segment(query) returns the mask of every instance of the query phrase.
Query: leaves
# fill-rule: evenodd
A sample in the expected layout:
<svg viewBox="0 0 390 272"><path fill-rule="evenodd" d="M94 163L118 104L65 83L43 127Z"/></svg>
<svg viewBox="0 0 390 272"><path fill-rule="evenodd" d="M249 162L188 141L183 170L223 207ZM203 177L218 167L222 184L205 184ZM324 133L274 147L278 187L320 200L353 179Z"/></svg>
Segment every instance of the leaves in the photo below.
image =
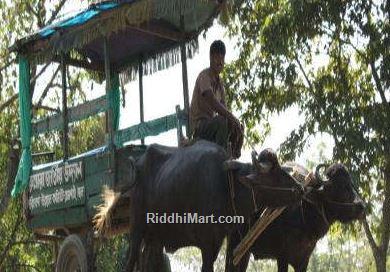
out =
<svg viewBox="0 0 390 272"><path fill-rule="evenodd" d="M390 181L384 179L384 166L389 163L390 143L389 135L390 127L390 89L390 71L388 1L346 1L294 0L290 1L276 0L270 1L258 0L254 1L244 1L243 5L235 10L236 19L230 23L228 30L229 35L238 37L239 58L228 66L224 78L229 87L229 98L235 98L230 103L233 108L242 112L241 119L254 128L261 120L258 116L281 112L297 104L306 121L291 134L281 146L280 150L284 159L293 159L303 152L310 137L320 133L330 134L334 141L333 160L342 162L346 164L368 200L372 201L372 208L383 204L385 199L390 199L390 195L384 195L385 183ZM372 226L378 226L379 221L373 219L381 212L377 209L371 209L373 215ZM383 228L375 228L378 240L383 236ZM254 141L260 140L250 133L247 135ZM384 214L384 218L390 218L389 211Z"/></svg>

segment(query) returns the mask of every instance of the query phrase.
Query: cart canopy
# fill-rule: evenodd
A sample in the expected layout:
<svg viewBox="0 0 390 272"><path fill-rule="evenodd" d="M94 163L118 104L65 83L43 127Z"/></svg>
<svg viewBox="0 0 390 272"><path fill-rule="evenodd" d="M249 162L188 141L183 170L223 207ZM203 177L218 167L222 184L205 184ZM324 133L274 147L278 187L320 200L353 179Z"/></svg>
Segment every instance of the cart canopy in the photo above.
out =
<svg viewBox="0 0 390 272"><path fill-rule="evenodd" d="M11 50L15 51L38 63L48 61L60 61L60 54L66 54L68 64L97 71L104 72L104 51L103 40L107 37L110 48L110 61L113 71L122 72L130 68L129 72L135 74L140 57L144 64L144 73L149 74L170 67L180 61L180 45L185 45L187 55L190 59L198 48L197 38L200 32L210 26L213 20L224 6L224 1L206 0L122 0L120 1L107 1L91 5L87 9L67 18L62 19L41 29L35 33L19 40L12 46Z"/></svg>

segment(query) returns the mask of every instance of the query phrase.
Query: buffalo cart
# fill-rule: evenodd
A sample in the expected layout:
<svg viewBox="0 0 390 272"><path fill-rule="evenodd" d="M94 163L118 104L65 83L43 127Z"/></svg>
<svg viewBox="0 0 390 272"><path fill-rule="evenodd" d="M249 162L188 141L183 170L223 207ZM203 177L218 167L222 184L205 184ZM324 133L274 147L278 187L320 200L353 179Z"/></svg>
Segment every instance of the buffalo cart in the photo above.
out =
<svg viewBox="0 0 390 272"><path fill-rule="evenodd" d="M182 135L182 127L189 131L187 114L189 105L186 59L194 54L198 45L197 40L199 33L210 25L224 5L223 1L189 0L123 0L121 1L107 1L91 5L86 9L70 17L61 19L29 36L18 40L11 49L18 55L19 67L20 124L21 128L22 154L13 192L14 196L23 193L25 214L28 225L38 239L54 242L56 271L90 271L94 269L93 244L94 238L93 219L102 200L103 187L106 187L121 191L132 186L134 179L134 161L143 154L146 148L144 138L177 128L179 140ZM184 109L172 109L173 114L148 121L144 121L143 102L143 76L169 67L181 61L182 65L182 73L184 104ZM37 120L31 96L30 81L36 80L31 75L31 66L58 63L62 79L62 101L59 112ZM98 114L105 116L105 145L81 154L70 154L69 141L70 126L74 123ZM67 72L69 66L86 69L94 78L105 80L106 95L73 107L68 107L69 97L69 85ZM140 123L124 129L118 129L120 102L120 82L127 82L138 77L139 82L140 104ZM32 150L32 139L55 131L60 133L62 150L60 160L34 164L32 158L39 155L48 155L40 150ZM129 219L127 213L126 200L121 210L120 207L112 220L114 228L113 235L127 231ZM141 144L135 145L125 144L137 140L141 140Z"/></svg>

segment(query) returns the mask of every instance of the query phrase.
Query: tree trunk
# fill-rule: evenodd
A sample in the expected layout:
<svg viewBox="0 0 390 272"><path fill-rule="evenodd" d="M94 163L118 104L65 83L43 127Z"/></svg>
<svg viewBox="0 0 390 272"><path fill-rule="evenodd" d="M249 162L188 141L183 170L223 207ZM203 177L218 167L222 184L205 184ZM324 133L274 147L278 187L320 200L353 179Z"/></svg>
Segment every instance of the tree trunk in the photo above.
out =
<svg viewBox="0 0 390 272"><path fill-rule="evenodd" d="M386 252L381 252L375 256L376 271L379 272L386 272Z"/></svg>
<svg viewBox="0 0 390 272"><path fill-rule="evenodd" d="M8 206L10 196L14 182L17 172L19 163L20 151L20 143L16 140L12 140L10 144L10 147L8 155L7 170L7 183L4 191L1 197L0 202L0 214L4 214Z"/></svg>
<svg viewBox="0 0 390 272"><path fill-rule="evenodd" d="M366 219L362 221L364 229L370 245L375 261L376 268L377 272L386 272L387 253L389 244L390 230L390 158L387 157L383 171L384 173L384 200L382 208L382 227L377 231L379 232L378 236L381 238L379 247L374 239L371 231Z"/></svg>

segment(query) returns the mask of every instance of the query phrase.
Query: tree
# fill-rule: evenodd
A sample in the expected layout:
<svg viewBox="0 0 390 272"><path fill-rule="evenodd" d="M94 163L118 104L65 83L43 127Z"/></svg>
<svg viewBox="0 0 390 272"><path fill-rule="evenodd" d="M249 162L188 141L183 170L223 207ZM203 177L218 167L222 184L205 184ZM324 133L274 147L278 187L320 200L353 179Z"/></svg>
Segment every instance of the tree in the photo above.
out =
<svg viewBox="0 0 390 272"><path fill-rule="evenodd" d="M13 140L19 137L18 99L17 86L17 67L15 54L9 52L8 48L18 39L31 34L32 29L38 29L52 22L64 8L65 0L58 1L54 4L50 1L41 0L27 1L12 1L0 0L0 15L5 23L0 26L0 37L1 41L0 48L0 196L0 232L2 239L0 243L0 271L51 271L53 258L50 245L36 240L32 232L27 228L22 209L22 198L11 199L10 194L13 184L15 168L18 163L17 159L8 160L8 157L13 158L12 152ZM33 109L36 116L48 115L47 113L56 109L46 106L60 97L55 95L50 98L50 92L54 94L60 90L58 82L62 79L57 77L59 70L55 65L39 65L31 63L31 88L33 100ZM100 117L90 119L72 127L70 137L72 154L77 154L92 148L104 141L104 129ZM80 82L88 79L85 73L71 71L72 76L68 79L70 91L70 106L85 100L85 95L81 88ZM59 145L59 133L50 133L33 141L32 150L55 150L57 158L61 156L62 151ZM53 70L51 74L46 76L49 80L43 80L43 91L34 93L37 80L49 70Z"/></svg>
<svg viewBox="0 0 390 272"><path fill-rule="evenodd" d="M343 1L266 0L244 1L242 5L233 7L234 15L229 24L229 35L237 37L237 45L240 51L239 58L227 67L224 77L228 87L228 93L232 107L242 112L242 120L249 129L248 136L256 142L261 138L254 132L255 124L267 124L267 117L273 113L279 113L292 106L298 106L305 120L288 138L280 147L285 159L293 159L302 152L308 140L316 134L325 133L331 135L334 141L333 160L342 161L352 170L354 179L358 184L365 199L369 203L367 217L362 223L375 259L377 271L385 271L390 232L390 141L389 136L390 100L390 61L389 46L390 42L389 1Z"/></svg>

